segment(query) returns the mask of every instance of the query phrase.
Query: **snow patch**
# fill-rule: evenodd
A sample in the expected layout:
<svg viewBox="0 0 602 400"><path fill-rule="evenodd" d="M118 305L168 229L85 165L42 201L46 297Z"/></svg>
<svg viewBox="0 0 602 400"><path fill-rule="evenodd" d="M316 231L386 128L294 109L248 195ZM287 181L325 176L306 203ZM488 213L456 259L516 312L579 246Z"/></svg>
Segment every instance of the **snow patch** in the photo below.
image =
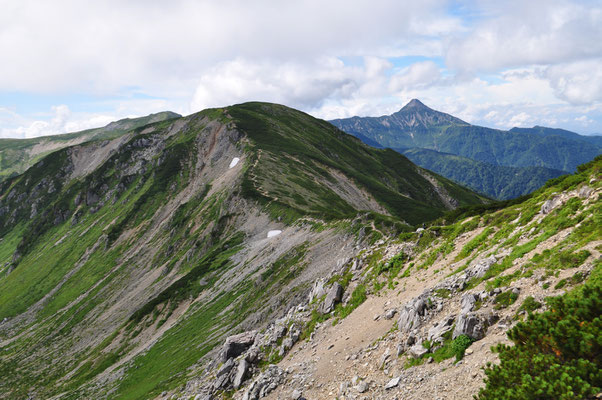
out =
<svg viewBox="0 0 602 400"><path fill-rule="evenodd" d="M278 235L282 233L282 231L280 230L271 230L267 233L267 237L270 238Z"/></svg>
<svg viewBox="0 0 602 400"><path fill-rule="evenodd" d="M233 158L229 166L229 168L232 168L236 166L240 160L240 158L236 157L234 158Z"/></svg>

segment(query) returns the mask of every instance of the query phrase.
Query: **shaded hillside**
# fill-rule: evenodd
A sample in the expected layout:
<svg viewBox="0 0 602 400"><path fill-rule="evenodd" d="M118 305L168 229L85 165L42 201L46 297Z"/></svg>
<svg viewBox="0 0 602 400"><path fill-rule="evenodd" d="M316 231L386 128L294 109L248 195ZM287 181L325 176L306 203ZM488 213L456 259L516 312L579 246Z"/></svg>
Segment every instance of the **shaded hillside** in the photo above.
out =
<svg viewBox="0 0 602 400"><path fill-rule="evenodd" d="M8 178L22 173L46 155L59 149L90 141L112 139L132 129L152 123L180 117L180 115L172 112L161 112L143 117L132 119L128 118L113 122L104 127L66 134L47 136L29 139L0 139L0 182Z"/></svg>
<svg viewBox="0 0 602 400"><path fill-rule="evenodd" d="M413 162L423 167L428 168L476 191L501 200L516 198L534 191L545 184L549 179L555 178L566 173L565 171L551 169L543 167L515 167L499 166L451 154L438 152L426 149L414 148L398 151L406 156Z"/></svg>
<svg viewBox="0 0 602 400"><path fill-rule="evenodd" d="M224 336L249 329L261 328L304 298L315 279L355 257L366 245L411 229L406 223L417 224L442 215L456 206L480 204L485 200L471 191L416 166L395 151L373 149L327 123L281 105L248 103L142 126L110 140L90 142L54 151L20 175L0 183L0 373L0 398L15 399L79 398L146 399L181 386L210 369Z"/></svg>

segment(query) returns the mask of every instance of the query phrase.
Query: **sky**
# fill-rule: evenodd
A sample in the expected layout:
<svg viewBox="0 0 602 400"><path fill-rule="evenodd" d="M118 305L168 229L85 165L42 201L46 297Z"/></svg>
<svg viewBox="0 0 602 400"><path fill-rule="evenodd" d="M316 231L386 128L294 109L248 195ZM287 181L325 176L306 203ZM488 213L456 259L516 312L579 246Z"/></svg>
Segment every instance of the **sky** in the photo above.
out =
<svg viewBox="0 0 602 400"><path fill-rule="evenodd" d="M602 133L602 0L591 1L521 0L412 1L400 0L214 0L109 0L90 2L71 0L0 0L0 137L24 138L75 131L101 126L118 119L168 110L187 115L204 109L255 100L285 104L324 119L358 116L378 116L393 113L414 97L431 107L475 124L503 129L541 125L567 129L584 134Z"/></svg>

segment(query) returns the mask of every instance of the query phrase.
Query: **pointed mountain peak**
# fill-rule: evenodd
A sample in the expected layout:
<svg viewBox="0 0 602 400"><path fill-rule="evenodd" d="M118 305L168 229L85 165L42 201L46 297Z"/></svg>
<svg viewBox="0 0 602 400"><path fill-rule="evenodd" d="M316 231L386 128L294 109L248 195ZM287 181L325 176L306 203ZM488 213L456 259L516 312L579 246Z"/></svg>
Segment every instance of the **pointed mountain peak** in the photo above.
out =
<svg viewBox="0 0 602 400"><path fill-rule="evenodd" d="M405 105L400 111L422 111L431 110L431 109L419 100L417 99L413 99Z"/></svg>

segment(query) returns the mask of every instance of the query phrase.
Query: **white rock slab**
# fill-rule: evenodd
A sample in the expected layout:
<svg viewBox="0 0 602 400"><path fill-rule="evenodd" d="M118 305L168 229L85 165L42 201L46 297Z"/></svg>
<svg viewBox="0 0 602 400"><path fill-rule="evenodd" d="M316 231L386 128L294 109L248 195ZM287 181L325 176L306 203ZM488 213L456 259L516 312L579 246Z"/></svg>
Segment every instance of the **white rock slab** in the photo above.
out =
<svg viewBox="0 0 602 400"><path fill-rule="evenodd" d="M280 230L271 230L267 233L267 237L269 238L274 237L282 233L282 231Z"/></svg>

